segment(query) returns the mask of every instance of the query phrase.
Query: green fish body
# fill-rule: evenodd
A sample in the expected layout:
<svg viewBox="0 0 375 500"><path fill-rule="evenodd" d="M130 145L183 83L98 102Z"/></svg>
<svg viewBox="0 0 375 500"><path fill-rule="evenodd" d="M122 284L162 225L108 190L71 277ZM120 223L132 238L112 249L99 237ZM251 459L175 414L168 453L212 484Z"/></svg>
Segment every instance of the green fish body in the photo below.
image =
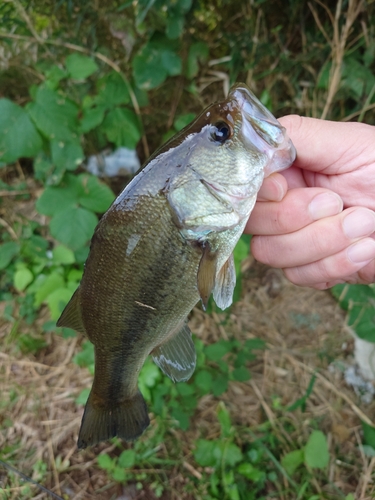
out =
<svg viewBox="0 0 375 500"><path fill-rule="evenodd" d="M157 151L118 197L100 221L94 234L81 283L56 324L85 333L95 347L95 375L92 389L86 405L78 440L78 448L84 448L115 436L130 441L140 436L149 424L146 404L138 388L138 376L147 356L151 355L158 366L174 381L188 381L195 368L195 351L186 317L199 300L206 306L211 293L218 306L223 309L231 304L236 279L232 253L248 219L265 175L286 168L294 161L295 151L283 128L255 97L244 84L232 88L227 99L206 108L199 117Z"/></svg>

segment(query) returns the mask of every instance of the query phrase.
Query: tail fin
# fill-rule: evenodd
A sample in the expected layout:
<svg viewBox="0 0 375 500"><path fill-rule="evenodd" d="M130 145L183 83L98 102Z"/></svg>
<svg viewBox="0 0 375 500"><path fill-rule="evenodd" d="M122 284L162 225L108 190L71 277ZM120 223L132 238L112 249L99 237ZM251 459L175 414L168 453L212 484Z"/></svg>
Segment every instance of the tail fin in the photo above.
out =
<svg viewBox="0 0 375 500"><path fill-rule="evenodd" d="M97 408L92 404L93 397L91 392L85 408L78 439L78 448L82 449L113 437L117 436L127 441L132 441L141 435L148 426L150 422L148 415L147 406L141 393L138 391L132 399L126 400L116 407L110 408Z"/></svg>

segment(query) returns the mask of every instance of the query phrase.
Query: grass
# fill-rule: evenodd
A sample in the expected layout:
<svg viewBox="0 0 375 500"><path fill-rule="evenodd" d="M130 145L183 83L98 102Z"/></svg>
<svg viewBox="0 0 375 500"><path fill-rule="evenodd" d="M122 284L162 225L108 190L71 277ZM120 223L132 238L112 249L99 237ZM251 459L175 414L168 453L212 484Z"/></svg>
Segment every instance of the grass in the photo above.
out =
<svg viewBox="0 0 375 500"><path fill-rule="evenodd" d="M279 272L259 265L249 256L242 261L242 289L234 306L226 312L194 310L189 320L199 352L197 373L188 384L173 385L149 362L140 379L151 413L151 428L132 446L115 440L78 453L76 449L77 434L93 372L91 348L84 339L54 330L54 302L34 302L39 289L27 280L44 273L65 289L78 280L83 258L69 249L56 252L57 242L51 234L48 217L36 209L36 201L54 182L39 168L36 178L31 161L21 158L0 170L0 208L1 240L13 254L1 277L0 328L0 499L47 498L47 494L2 465L3 461L65 499L161 498L165 500L254 499L310 500L323 499L367 500L375 497L373 449L363 446L362 421L373 426L374 402L366 407L343 380L343 369L352 362L352 343L342 310L328 293L293 287ZM52 80L48 73L53 63L64 69L67 55L79 53L93 58L101 77L111 70L121 74L131 91L129 105L142 126L137 151L143 161L188 113L197 113L204 105L221 96L233 81L246 81L276 115L293 113L338 120L357 120L375 124L375 21L374 4L357 0L322 2L225 2L166 2L178 20L175 26L158 4L113 2L95 3L45 0L32 4L14 0L0 5L0 94L22 107L34 99L36 87ZM169 42L171 62L181 55L182 69L176 76L167 75L163 83L147 91L132 90L146 75L133 72L133 61L153 47L155 31L170 33L182 23L184 35ZM57 88L80 106L86 94L96 96L98 75L77 83L73 78L63 79ZM85 154L97 152L109 144L99 126L80 137ZM258 338L266 342L266 349L250 350L241 357L241 346ZM111 185L117 193L126 181L118 178ZM56 253L53 261L46 259L43 247ZM44 137L43 152L48 157L49 143Z"/></svg>

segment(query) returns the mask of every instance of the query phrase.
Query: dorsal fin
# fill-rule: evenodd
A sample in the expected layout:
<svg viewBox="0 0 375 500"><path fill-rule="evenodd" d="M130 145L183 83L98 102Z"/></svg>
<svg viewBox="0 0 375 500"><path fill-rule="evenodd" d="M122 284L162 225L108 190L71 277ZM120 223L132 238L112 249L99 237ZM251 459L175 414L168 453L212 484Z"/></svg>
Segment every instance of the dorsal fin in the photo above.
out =
<svg viewBox="0 0 375 500"><path fill-rule="evenodd" d="M175 382L185 381L189 379L194 371L196 362L196 356L194 343L193 343L190 330L185 323L174 335L167 339L167 341L154 349L151 354L154 361L168 377Z"/></svg>
<svg viewBox="0 0 375 500"><path fill-rule="evenodd" d="M224 309L228 307L232 304L233 296L233 292L235 287L236 281L236 272L235 270L233 254L231 254L227 261L224 264L216 276L216 280L213 292L213 297L216 303L219 308Z"/></svg>
<svg viewBox="0 0 375 500"><path fill-rule="evenodd" d="M86 333L83 324L82 320L80 303L79 298L80 286L74 293L72 297L66 306L56 324L59 327L67 327L82 333Z"/></svg>

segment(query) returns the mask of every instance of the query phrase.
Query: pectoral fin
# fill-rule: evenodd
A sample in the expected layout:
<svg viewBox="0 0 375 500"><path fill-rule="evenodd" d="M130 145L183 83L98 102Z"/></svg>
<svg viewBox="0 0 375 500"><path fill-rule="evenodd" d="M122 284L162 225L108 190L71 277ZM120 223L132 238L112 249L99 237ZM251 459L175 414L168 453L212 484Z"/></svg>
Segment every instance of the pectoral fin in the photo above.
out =
<svg viewBox="0 0 375 500"><path fill-rule="evenodd" d="M79 286L66 306L57 322L57 327L67 327L82 333L86 333L82 320L80 303L79 300L79 295L80 289Z"/></svg>
<svg viewBox="0 0 375 500"><path fill-rule="evenodd" d="M182 328L164 343L153 350L151 354L154 361L168 377L175 382L185 381L189 379L194 371L196 362L196 356L194 344L192 340L190 330L185 323Z"/></svg>
<svg viewBox="0 0 375 500"><path fill-rule="evenodd" d="M206 309L208 302L210 296L215 285L216 272L217 266L217 252L212 251L209 243L207 242L204 244L202 257L199 265L197 277L197 284L199 293L202 303L204 309Z"/></svg>
<svg viewBox="0 0 375 500"><path fill-rule="evenodd" d="M231 254L229 258L225 263L217 275L215 285L213 292L213 297L216 303L219 308L224 309L230 306L232 302L233 298L233 292L235 287L236 281L236 274L235 270L233 254Z"/></svg>

